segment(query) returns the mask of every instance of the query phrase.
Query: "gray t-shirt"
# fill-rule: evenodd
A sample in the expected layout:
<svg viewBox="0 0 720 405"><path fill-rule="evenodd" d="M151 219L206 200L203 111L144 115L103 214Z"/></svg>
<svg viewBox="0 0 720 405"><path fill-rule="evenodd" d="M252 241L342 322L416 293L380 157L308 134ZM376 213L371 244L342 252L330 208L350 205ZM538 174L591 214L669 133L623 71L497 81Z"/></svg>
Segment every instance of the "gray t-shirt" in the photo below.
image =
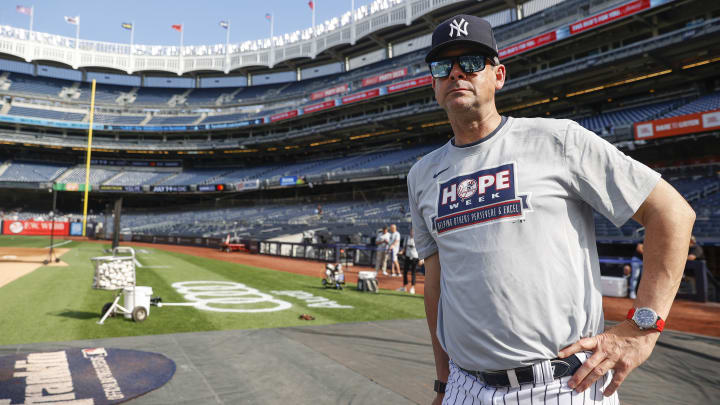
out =
<svg viewBox="0 0 720 405"><path fill-rule="evenodd" d="M425 258L438 251L441 268L441 293L438 311L437 337L452 360L463 368L484 371L506 369L556 357L558 350L582 338L602 333L603 327L602 300L600 289L600 276L593 218L593 207L619 227L633 215L658 182L659 174L625 155L603 139L570 120L507 118L494 133L477 143L458 147L451 142L430 153L412 167L408 176L409 202L419 258Z"/></svg>
<svg viewBox="0 0 720 405"><path fill-rule="evenodd" d="M388 245L388 249L399 249L399 246L401 237L400 233L396 231L397 232L390 233Z"/></svg>

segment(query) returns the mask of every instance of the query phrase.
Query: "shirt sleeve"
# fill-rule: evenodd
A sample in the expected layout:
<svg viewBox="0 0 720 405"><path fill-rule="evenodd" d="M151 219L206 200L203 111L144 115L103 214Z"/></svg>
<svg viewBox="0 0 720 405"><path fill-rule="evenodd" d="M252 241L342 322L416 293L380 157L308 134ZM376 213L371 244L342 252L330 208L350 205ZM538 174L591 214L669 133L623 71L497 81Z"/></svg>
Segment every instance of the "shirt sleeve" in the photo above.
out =
<svg viewBox="0 0 720 405"><path fill-rule="evenodd" d="M565 158L570 177L570 185L573 192L612 222L617 227L622 226L639 208L659 181L661 175L645 165L629 157L605 140L573 121L568 127L565 142Z"/></svg>
<svg viewBox="0 0 720 405"><path fill-rule="evenodd" d="M435 241L428 229L425 221L421 213L418 205L416 192L413 183L412 172L408 177L408 185L409 205L411 214L412 224L414 235L415 247L420 258L424 259L432 255L438 251L438 249Z"/></svg>

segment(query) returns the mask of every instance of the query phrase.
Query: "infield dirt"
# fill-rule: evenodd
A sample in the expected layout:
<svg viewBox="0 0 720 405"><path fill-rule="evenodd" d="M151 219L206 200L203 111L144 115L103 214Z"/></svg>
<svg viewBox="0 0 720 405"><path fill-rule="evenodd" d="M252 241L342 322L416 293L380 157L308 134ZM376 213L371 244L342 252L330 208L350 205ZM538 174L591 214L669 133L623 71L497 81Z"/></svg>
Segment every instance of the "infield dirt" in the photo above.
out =
<svg viewBox="0 0 720 405"><path fill-rule="evenodd" d="M30 273L43 265L43 261L48 259L48 248L2 247L0 247L0 287L5 285L25 275ZM60 257L70 249L66 249L54 248L54 257ZM48 266L57 267L64 267L69 265L62 261L56 262L52 261Z"/></svg>

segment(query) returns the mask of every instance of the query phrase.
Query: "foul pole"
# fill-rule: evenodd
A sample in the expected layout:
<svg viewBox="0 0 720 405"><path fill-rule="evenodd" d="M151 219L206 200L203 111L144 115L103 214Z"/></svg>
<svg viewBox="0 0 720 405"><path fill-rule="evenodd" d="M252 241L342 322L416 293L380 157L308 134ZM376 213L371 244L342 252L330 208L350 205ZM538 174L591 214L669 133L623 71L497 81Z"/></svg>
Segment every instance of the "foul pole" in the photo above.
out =
<svg viewBox="0 0 720 405"><path fill-rule="evenodd" d="M96 86L96 80L93 78L91 89L91 100L89 126L89 130L86 165L85 187L84 194L83 212L82 229L82 237L86 236L87 211L89 190L90 165L91 159L92 137L94 113L95 94Z"/></svg>

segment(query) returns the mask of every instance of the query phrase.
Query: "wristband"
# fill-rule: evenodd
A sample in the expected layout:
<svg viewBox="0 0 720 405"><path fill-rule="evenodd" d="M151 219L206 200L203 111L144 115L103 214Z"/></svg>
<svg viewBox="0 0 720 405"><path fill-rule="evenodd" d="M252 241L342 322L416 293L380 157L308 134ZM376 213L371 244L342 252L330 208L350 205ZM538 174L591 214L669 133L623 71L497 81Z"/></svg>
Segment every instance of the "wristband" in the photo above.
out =
<svg viewBox="0 0 720 405"><path fill-rule="evenodd" d="M435 380L434 386L434 390L435 392L444 394L445 392L447 382L442 382L439 380Z"/></svg>

